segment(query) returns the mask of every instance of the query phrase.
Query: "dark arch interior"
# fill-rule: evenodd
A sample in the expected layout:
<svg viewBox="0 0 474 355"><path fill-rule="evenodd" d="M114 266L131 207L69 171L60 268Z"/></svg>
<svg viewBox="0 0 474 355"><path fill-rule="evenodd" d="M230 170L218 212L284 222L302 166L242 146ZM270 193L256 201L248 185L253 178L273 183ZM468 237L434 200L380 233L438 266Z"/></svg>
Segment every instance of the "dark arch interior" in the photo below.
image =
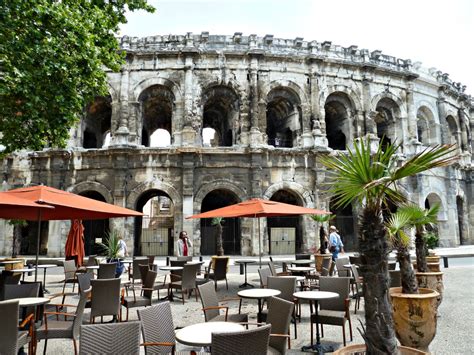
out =
<svg viewBox="0 0 474 355"><path fill-rule="evenodd" d="M134 255L148 255L152 256L163 255L174 255L174 205L169 195L161 190L152 189L145 192L138 199L136 205L136 210L145 213L144 217L135 217L134 250ZM145 207L150 209L144 210Z"/></svg>
<svg viewBox="0 0 474 355"><path fill-rule="evenodd" d="M216 140L213 145L220 146L232 146L234 141L232 128L233 126L233 121L238 112L238 98L234 91L227 87L223 86L215 86L205 92L203 99L204 104L203 111L203 128L211 128L216 131L214 139Z"/></svg>
<svg viewBox="0 0 474 355"><path fill-rule="evenodd" d="M147 147L150 146L150 136L158 129L163 129L169 132L172 137L172 116L175 98L172 92L166 87L162 85L155 85L149 88L148 88L140 95L139 100L141 104L142 116L142 144Z"/></svg>
<svg viewBox="0 0 474 355"><path fill-rule="evenodd" d="M225 221L223 225L223 242L224 254L229 255L240 255L241 251L241 245L240 241L241 233L241 222L239 218L225 218ZM237 196L231 191L224 189L220 189L209 192L202 201L201 212L205 212L219 208L235 204L240 202ZM201 255L216 255L216 228L212 224L212 219L208 218L200 220L201 236Z"/></svg>
<svg viewBox="0 0 474 355"><path fill-rule="evenodd" d="M346 109L342 103L336 101L332 101L325 104L325 111L326 133L328 141L328 146L333 149L338 150L346 150L346 136L344 133L344 122L347 118Z"/></svg>
<svg viewBox="0 0 474 355"><path fill-rule="evenodd" d="M274 255L279 254L286 254L301 253L303 245L302 240L302 232L303 228L301 216L284 216L280 217L267 217L267 223L270 245L270 254ZM285 190L279 190L273 194L270 200L294 205L303 206L303 204L299 196L291 191ZM294 233L294 238L291 242L292 236Z"/></svg>
<svg viewBox="0 0 474 355"><path fill-rule="evenodd" d="M330 210L336 217L331 220L330 224L335 225L338 230L344 245L345 252L346 251L358 250L358 242L355 225L356 221L354 218L352 210L352 205L347 206L343 208L339 207L337 208L334 201L330 201Z"/></svg>
<svg viewBox="0 0 474 355"><path fill-rule="evenodd" d="M27 221L25 225L14 225L14 232L17 236L17 245L16 250L18 254L27 255L35 255L37 248L37 235L39 226L38 222L31 221ZM40 240L39 249L39 255L47 255L49 225L49 221L42 221L41 224Z"/></svg>
<svg viewBox="0 0 474 355"><path fill-rule="evenodd" d="M463 199L459 196L457 196L456 199L457 210L458 220L458 224L460 241L460 245L462 245L466 244L465 235L466 235L464 221L464 203Z"/></svg>
<svg viewBox="0 0 474 355"><path fill-rule="evenodd" d="M302 115L298 97L293 93L288 90L282 88L272 89L267 98L266 119L266 133L268 137L268 144L277 147L281 147L290 148L294 146L294 141L301 129L302 123Z"/></svg>
<svg viewBox="0 0 474 355"><path fill-rule="evenodd" d="M103 219L101 220L83 220L84 231L85 255L94 255L98 254L102 252L102 248L96 243L96 239L102 241L109 231L109 219ZM103 195L98 192L94 191L86 191L81 193L79 195L99 201L106 202L106 200Z"/></svg>
<svg viewBox="0 0 474 355"><path fill-rule="evenodd" d="M85 125L83 135L83 148L101 148L104 143L105 134L111 129L111 117L112 115L111 98L110 96L107 97L97 97L92 103L87 106L86 110Z"/></svg>

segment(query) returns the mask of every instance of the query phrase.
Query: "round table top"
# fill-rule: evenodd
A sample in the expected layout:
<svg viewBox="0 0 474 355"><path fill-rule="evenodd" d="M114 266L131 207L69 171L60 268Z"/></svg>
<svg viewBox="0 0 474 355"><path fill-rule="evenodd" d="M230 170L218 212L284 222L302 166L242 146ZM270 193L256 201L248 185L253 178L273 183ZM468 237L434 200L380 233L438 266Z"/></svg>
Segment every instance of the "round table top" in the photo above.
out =
<svg viewBox="0 0 474 355"><path fill-rule="evenodd" d="M241 331L245 329L244 326L237 323L229 322L207 322L203 323L199 323L188 326L183 328L176 331L176 340L185 345L194 346L198 346L202 347L211 345L212 337L212 333L225 333L230 332Z"/></svg>
<svg viewBox="0 0 474 355"><path fill-rule="evenodd" d="M204 261L189 261L184 265L201 265L205 263Z"/></svg>
<svg viewBox="0 0 474 355"><path fill-rule="evenodd" d="M295 260L291 261L291 264L298 265L309 265L314 262L313 261L309 259L301 259L299 260Z"/></svg>
<svg viewBox="0 0 474 355"><path fill-rule="evenodd" d="M9 271L22 273L29 272L33 272L36 270L33 268L24 268L20 269L14 269Z"/></svg>
<svg viewBox="0 0 474 355"><path fill-rule="evenodd" d="M159 267L160 270L167 271L172 271L181 270L184 268L181 266L162 266L164 267Z"/></svg>
<svg viewBox="0 0 474 355"><path fill-rule="evenodd" d="M293 293L293 296L300 299L315 300L327 299L340 297L339 296L339 294L334 292L322 291L301 291Z"/></svg>
<svg viewBox="0 0 474 355"><path fill-rule="evenodd" d="M34 306L46 304L50 302L50 299L45 297L28 297L24 298L17 298L13 300L19 300L19 305L23 307L30 306Z"/></svg>
<svg viewBox="0 0 474 355"><path fill-rule="evenodd" d="M52 264L40 264L42 265L38 265L37 268L47 268L58 267L58 265Z"/></svg>
<svg viewBox="0 0 474 355"><path fill-rule="evenodd" d="M4 265L11 264L16 264L23 261L24 260L12 260L8 261L0 261L0 264Z"/></svg>
<svg viewBox="0 0 474 355"><path fill-rule="evenodd" d="M235 260L234 263L241 264L252 264L257 262L256 260L252 260L248 259L249 260Z"/></svg>
<svg viewBox="0 0 474 355"><path fill-rule="evenodd" d="M99 269L99 266L97 265L93 265L89 266L85 266L86 269L89 269L94 270Z"/></svg>
<svg viewBox="0 0 474 355"><path fill-rule="evenodd" d="M288 267L289 272L290 271L301 272L307 272L315 270L315 268L313 267L297 266L295 267Z"/></svg>
<svg viewBox="0 0 474 355"><path fill-rule="evenodd" d="M294 275L296 276L288 275L281 275L283 276L279 276L277 277L288 278L295 278L296 280L296 281L300 282L305 280L306 279L305 276L300 276Z"/></svg>
<svg viewBox="0 0 474 355"><path fill-rule="evenodd" d="M250 289L239 291L238 294L239 296L245 298L250 298L254 299L267 298L274 296L278 296L281 292L281 291L275 289L263 288L252 288L254 289Z"/></svg>

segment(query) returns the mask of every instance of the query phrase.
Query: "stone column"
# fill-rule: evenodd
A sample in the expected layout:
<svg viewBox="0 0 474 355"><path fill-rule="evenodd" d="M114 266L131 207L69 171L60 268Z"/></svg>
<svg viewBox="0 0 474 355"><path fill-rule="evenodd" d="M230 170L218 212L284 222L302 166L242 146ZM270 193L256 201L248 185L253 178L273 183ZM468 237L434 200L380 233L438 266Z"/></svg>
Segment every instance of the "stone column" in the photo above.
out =
<svg viewBox="0 0 474 355"><path fill-rule="evenodd" d="M130 77L129 67L122 68L121 76L120 91L120 106L118 120L118 127L114 134L111 138L111 146L124 146L129 144L129 133L128 124L129 108L128 104L129 96L129 83ZM134 142L135 144L138 142Z"/></svg>
<svg viewBox="0 0 474 355"><path fill-rule="evenodd" d="M402 126L402 132L406 132L405 130L406 127L408 129L408 137L402 137L403 141L407 141L411 144L419 142L419 137L417 137L417 114L415 110L414 98L413 91L413 83L409 82L407 86L406 93L407 115L407 127ZM407 140L404 138L408 138Z"/></svg>
<svg viewBox="0 0 474 355"><path fill-rule="evenodd" d="M250 146L255 147L267 143L263 141L263 130L260 126L260 114L264 107L266 108L265 102L260 100L258 86L258 53L249 53L250 61L249 71L250 81L250 118L251 122L250 137Z"/></svg>
<svg viewBox="0 0 474 355"><path fill-rule="evenodd" d="M183 204L182 209L182 229L187 231L188 235L192 236L193 250L194 255L199 255L200 251L201 240L200 236L195 235L194 230L194 220L187 220L183 217L194 214L193 205L194 207L194 157L192 153L183 155L183 164L182 187ZM179 231L176 232L174 241L176 244ZM176 249L174 253L178 253Z"/></svg>
<svg viewBox="0 0 474 355"><path fill-rule="evenodd" d="M191 146L196 145L198 141L200 141L199 137L202 126L202 117L198 117L197 113L193 108L193 81L194 57L197 53L197 49L193 47L186 49L184 61L185 76L184 81L184 115L182 124L178 125L174 140L184 146Z"/></svg>

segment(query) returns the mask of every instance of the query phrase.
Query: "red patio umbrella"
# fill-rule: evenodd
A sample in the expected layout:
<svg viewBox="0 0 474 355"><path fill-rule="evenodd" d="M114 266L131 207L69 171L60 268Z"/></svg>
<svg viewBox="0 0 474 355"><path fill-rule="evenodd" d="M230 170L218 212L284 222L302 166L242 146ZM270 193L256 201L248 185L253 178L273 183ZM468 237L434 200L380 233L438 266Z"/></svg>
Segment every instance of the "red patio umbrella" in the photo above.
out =
<svg viewBox="0 0 474 355"><path fill-rule="evenodd" d="M55 207L53 208L25 209L23 208L6 210L2 210L0 214L0 218L11 219L22 219L32 221L37 221L39 224L37 238L36 264L38 264L41 221L48 220L82 219L87 220L134 216L142 216L143 214L139 212L110 204L95 200L43 185L39 185L0 192L0 200L11 196L23 199L37 204ZM37 276L37 271L35 274L35 281Z"/></svg>
<svg viewBox="0 0 474 355"><path fill-rule="evenodd" d="M81 220L77 219L71 221L71 227L66 241L65 250L65 254L66 260L72 259L76 261L76 266L82 266L85 253L84 250L84 227Z"/></svg>
<svg viewBox="0 0 474 355"><path fill-rule="evenodd" d="M186 219L203 218L211 218L220 217L224 218L237 217L248 217L255 218L310 214L328 214L332 213L323 210L308 208L274 201L255 198L235 204L206 212L188 217ZM260 219L258 222L259 259L261 268L261 252Z"/></svg>

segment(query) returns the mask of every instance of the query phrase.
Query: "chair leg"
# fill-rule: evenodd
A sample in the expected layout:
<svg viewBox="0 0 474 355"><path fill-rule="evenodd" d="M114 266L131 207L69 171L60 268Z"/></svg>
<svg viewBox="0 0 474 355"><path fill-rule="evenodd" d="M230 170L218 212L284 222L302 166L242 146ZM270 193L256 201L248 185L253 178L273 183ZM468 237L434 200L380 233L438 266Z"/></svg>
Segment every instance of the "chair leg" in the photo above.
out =
<svg viewBox="0 0 474 355"><path fill-rule="evenodd" d="M228 291L228 282L227 278L225 278L226 284L226 288Z"/></svg>
<svg viewBox="0 0 474 355"><path fill-rule="evenodd" d="M324 335L323 324L320 324L321 330L321 338L324 338ZM319 324L320 323L317 323L317 327Z"/></svg>
<svg viewBox="0 0 474 355"><path fill-rule="evenodd" d="M349 325L350 335L350 339L352 342L353 338L353 334L352 329L351 319L349 318L348 318Z"/></svg>
<svg viewBox="0 0 474 355"><path fill-rule="evenodd" d="M295 311L292 312L294 312L293 314L293 318L292 316L294 323L294 327L295 339L297 339L297 321Z"/></svg>
<svg viewBox="0 0 474 355"><path fill-rule="evenodd" d="M310 325L310 332L311 346L313 346L313 323L311 320ZM318 326L318 324L315 325Z"/></svg>
<svg viewBox="0 0 474 355"><path fill-rule="evenodd" d="M130 308L126 307L126 322L128 322L129 318L129 309Z"/></svg>
<svg viewBox="0 0 474 355"><path fill-rule="evenodd" d="M47 343L47 338L45 338L44 348L43 351L43 355L46 355Z"/></svg>
<svg viewBox="0 0 474 355"><path fill-rule="evenodd" d="M77 344L75 339L73 339L74 353L74 355L77 355Z"/></svg>

